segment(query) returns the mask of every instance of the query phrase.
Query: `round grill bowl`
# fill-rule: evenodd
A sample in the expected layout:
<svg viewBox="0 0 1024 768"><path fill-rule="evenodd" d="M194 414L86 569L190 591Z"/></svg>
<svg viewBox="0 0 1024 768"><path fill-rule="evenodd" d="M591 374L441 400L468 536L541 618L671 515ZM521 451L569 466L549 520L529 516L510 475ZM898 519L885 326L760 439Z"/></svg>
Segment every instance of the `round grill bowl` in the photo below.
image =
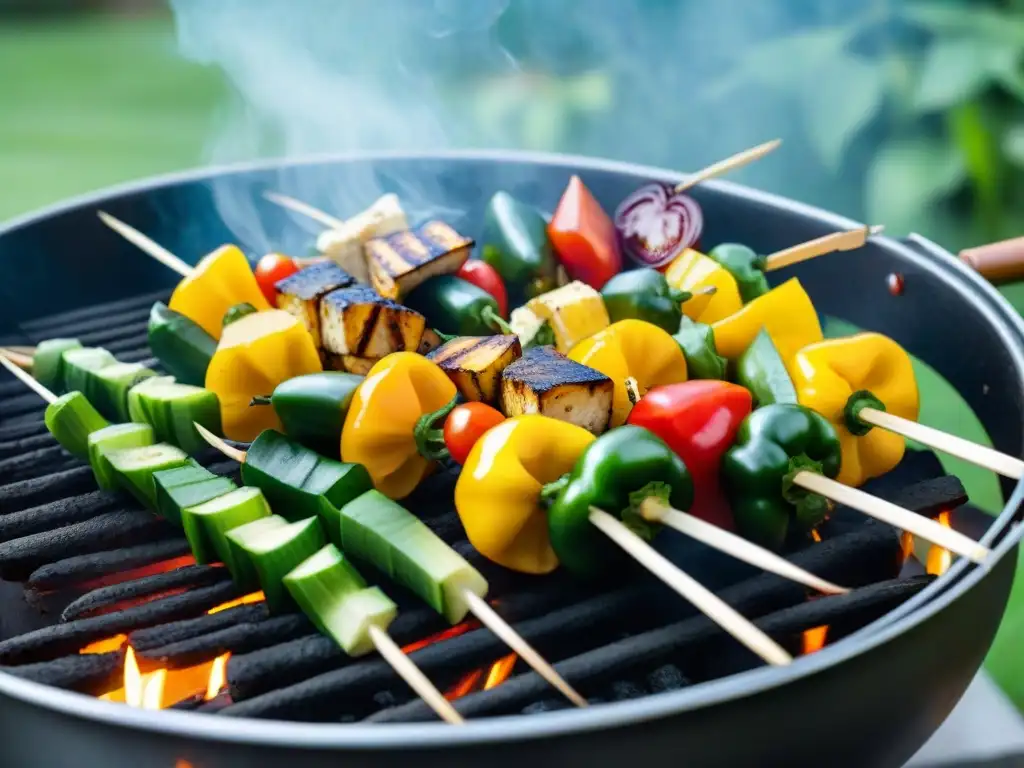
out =
<svg viewBox="0 0 1024 768"><path fill-rule="evenodd" d="M899 766L921 746L947 716L977 672L1003 615L1015 570L1023 490L1002 481L1008 503L983 540L997 555L985 569L961 561L914 599L875 623L786 668L762 668L675 692L580 710L533 716L484 719L459 728L442 725L310 725L136 710L0 675L1 762L5 765L103 765L107 768L266 766L453 766L645 765L650 766ZM369 179L380 186L359 197L364 205L376 191L397 191L404 201L428 201L464 234L477 237L486 200L499 188L551 211L571 174L578 174L608 210L648 180L679 181L672 172L584 158L498 152L337 157L206 170L130 185L39 212L0 228L0 259L8 275L0 287L0 335L12 336L21 321L171 286L176 277L102 226L94 212L103 207L190 261L233 237L216 213L210 181L248 200L270 232L299 229L285 213L258 198L263 189L323 191L308 202L325 203L330 190L363 189ZM988 284L935 244L914 235L903 242L879 237L857 252L824 257L772 275L775 282L797 274L821 312L891 336L949 380L975 411L998 449L1020 456L1024 437L1024 323ZM692 190L706 212L705 244L738 240L766 253L858 223L820 210L727 183L714 182ZM893 272L903 275L906 289L900 297L889 294L886 279Z"/></svg>

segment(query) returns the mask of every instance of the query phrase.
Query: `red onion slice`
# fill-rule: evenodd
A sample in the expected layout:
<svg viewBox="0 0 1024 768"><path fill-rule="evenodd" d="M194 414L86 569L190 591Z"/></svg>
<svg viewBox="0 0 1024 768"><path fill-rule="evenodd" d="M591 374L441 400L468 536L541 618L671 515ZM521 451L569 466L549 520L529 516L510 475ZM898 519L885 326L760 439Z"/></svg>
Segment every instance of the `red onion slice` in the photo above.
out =
<svg viewBox="0 0 1024 768"><path fill-rule="evenodd" d="M623 250L635 261L644 266L658 268L670 262L683 251L697 244L703 229L703 215L699 204L688 195L674 193L673 186L660 183L653 183L640 188L624 200L616 210L614 220Z"/></svg>

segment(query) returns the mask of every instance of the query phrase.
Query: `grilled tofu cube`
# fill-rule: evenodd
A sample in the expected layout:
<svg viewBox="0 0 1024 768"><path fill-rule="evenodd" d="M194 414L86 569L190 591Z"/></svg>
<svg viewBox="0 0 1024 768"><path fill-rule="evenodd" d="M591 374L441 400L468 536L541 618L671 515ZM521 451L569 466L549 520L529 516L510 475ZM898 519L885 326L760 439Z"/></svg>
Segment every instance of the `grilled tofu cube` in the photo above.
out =
<svg viewBox="0 0 1024 768"><path fill-rule="evenodd" d="M438 333L433 329L429 327L425 329L418 348L418 353L422 355L427 355L434 350L441 346L443 342Z"/></svg>
<svg viewBox="0 0 1024 768"><path fill-rule="evenodd" d="M412 231L398 232L383 238L373 238L365 244L371 283L382 296L397 299L407 294L430 277L456 272L467 259L473 245L473 240L462 236L444 222L431 221Z"/></svg>
<svg viewBox="0 0 1024 768"><path fill-rule="evenodd" d="M548 322L554 333L557 348L559 352L566 353L577 343L601 331L611 324L601 293L578 280L564 286L531 299L526 306L534 314Z"/></svg>
<svg viewBox="0 0 1024 768"><path fill-rule="evenodd" d="M327 294L337 289L351 286L356 282L354 277L331 261L306 267L275 284L278 294L277 303L279 308L288 312L300 319L311 333L315 344L318 348L322 345L319 322L321 300Z"/></svg>
<svg viewBox="0 0 1024 768"><path fill-rule="evenodd" d="M501 376L506 367L522 356L522 348L518 336L509 334L484 337L462 337L451 340L430 354L428 358L439 366L449 377L466 400L483 402L494 405L499 399L501 391Z"/></svg>
<svg viewBox="0 0 1024 768"><path fill-rule="evenodd" d="M608 427L612 414L613 384L611 379L598 371L570 360L549 346L526 349L521 359L507 366L502 373L501 410L509 417L530 413L536 413L576 424L596 435L603 433Z"/></svg>
<svg viewBox="0 0 1024 768"><path fill-rule="evenodd" d="M352 355L365 358L379 358L393 352L417 350L426 325L426 320L422 314L381 296L368 286L358 285L330 292L321 302L321 329L323 345L328 352L338 355Z"/></svg>
<svg viewBox="0 0 1024 768"><path fill-rule="evenodd" d="M344 226L326 231L318 238L317 249L355 277L360 282L369 283L369 274L364 246L368 239L387 236L395 232L409 229L406 216L395 193L381 196L372 206L344 222Z"/></svg>

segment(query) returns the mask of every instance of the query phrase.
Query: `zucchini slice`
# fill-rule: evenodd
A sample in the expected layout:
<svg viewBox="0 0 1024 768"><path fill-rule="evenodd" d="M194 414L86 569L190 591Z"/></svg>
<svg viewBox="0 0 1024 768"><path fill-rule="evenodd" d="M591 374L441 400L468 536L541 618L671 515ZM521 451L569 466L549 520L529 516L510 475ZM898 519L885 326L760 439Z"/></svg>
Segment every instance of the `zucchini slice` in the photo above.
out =
<svg viewBox="0 0 1024 768"><path fill-rule="evenodd" d="M262 588L269 608L272 612L287 611L293 604L291 596L283 582L283 578L301 563L325 546L326 541L320 521L314 517L292 523L276 514L228 531L227 536L229 544L236 550L235 557L236 562L248 562L254 568L255 584L247 581L239 585L244 589ZM247 580L250 574L242 574Z"/></svg>
<svg viewBox="0 0 1024 768"><path fill-rule="evenodd" d="M46 407L44 421L48 430L63 448L78 459L89 460L89 437L91 433L109 426L109 422L98 413L81 391L72 391L62 396Z"/></svg>
<svg viewBox="0 0 1024 768"><path fill-rule="evenodd" d="M33 376L44 386L57 394L65 391L63 354L70 350L83 348L77 339L57 338L42 341L37 347L33 356L32 369Z"/></svg>
<svg viewBox="0 0 1024 768"><path fill-rule="evenodd" d="M399 504L375 490L370 490L339 510L342 550L350 555L374 565L395 581L418 595L453 624L462 620L470 610L463 593L468 589L480 597L486 597L488 585L483 576L418 518Z"/></svg>
<svg viewBox="0 0 1024 768"><path fill-rule="evenodd" d="M126 422L131 421L128 408L128 394L131 389L146 379L156 376L155 372L139 363L116 363L88 373L85 392L98 411L114 421Z"/></svg>
<svg viewBox="0 0 1024 768"><path fill-rule="evenodd" d="M397 606L378 587L368 587L360 574L332 543L304 561L284 577L283 583L297 604L320 631L332 638L349 656L360 656L373 651L374 645L369 630L372 625L385 631L397 615Z"/></svg>
<svg viewBox="0 0 1024 768"><path fill-rule="evenodd" d="M186 507L195 506L231 492L238 487L231 479L216 475L194 461L194 459L179 467L154 473L154 480L156 492L156 511L164 518L181 527L181 510Z"/></svg>
<svg viewBox="0 0 1024 768"><path fill-rule="evenodd" d="M108 351L102 348L76 348L64 352L62 358L63 365L64 387L66 391L80 391L88 397L90 393L90 383L91 373L105 367L117 364L116 358Z"/></svg>
<svg viewBox="0 0 1024 768"><path fill-rule="evenodd" d="M182 525L197 563L201 564L219 561L226 565L234 578L240 582L245 581L246 563L236 558L236 552L230 547L226 538L227 532L240 526L271 515L270 507L259 488L242 487L202 503L183 508L181 515Z"/></svg>
<svg viewBox="0 0 1024 768"><path fill-rule="evenodd" d="M178 383L171 377L153 377L131 388L127 395L128 411L131 420L152 425L158 439L177 445L187 452L194 453L206 447L206 443L193 426L195 421L216 434L221 434L220 404L216 394L204 388Z"/></svg>
<svg viewBox="0 0 1024 768"><path fill-rule="evenodd" d="M116 476L118 485L131 493L148 509L155 509L155 484L153 476L156 472L180 466L190 459L180 448L161 443L148 446L109 451L105 454Z"/></svg>
<svg viewBox="0 0 1024 768"><path fill-rule="evenodd" d="M121 423L111 425L90 434L88 440L89 463L92 467L98 486L104 490L115 490L118 486L117 476L107 456L108 452L125 449L152 446L155 442L153 430L148 424Z"/></svg>

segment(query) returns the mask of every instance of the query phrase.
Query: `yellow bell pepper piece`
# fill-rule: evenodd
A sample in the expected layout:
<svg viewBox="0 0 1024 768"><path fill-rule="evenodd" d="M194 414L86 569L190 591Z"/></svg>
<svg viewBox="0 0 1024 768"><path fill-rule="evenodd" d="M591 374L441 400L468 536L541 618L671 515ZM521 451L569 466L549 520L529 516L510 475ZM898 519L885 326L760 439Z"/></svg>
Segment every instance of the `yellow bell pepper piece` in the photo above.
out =
<svg viewBox="0 0 1024 768"><path fill-rule="evenodd" d="M821 327L813 304L797 278L792 278L767 293L748 303L731 316L712 325L718 354L734 361L748 348L762 328L767 331L787 368L791 369L793 358L799 349L823 340Z"/></svg>
<svg viewBox="0 0 1024 768"><path fill-rule="evenodd" d="M456 508L472 545L487 558L507 568L528 574L545 574L557 569L559 562L550 544L546 512L541 503L541 488L570 471L580 456L595 438L590 432L576 425L537 414L530 414L510 418L487 431L475 444L459 476L454 495Z"/></svg>
<svg viewBox="0 0 1024 768"><path fill-rule="evenodd" d="M882 403L886 412L914 421L918 418L919 397L911 360L905 351L894 341L878 333L861 333L849 337L823 341L804 348L795 355L792 375L799 403L825 416L835 427L840 438L842 459L838 481L854 487L891 470L902 460L905 450L905 439L898 435L866 424L855 434L849 430L847 405L854 394L866 398L868 392Z"/></svg>
<svg viewBox="0 0 1024 768"><path fill-rule="evenodd" d="M407 497L437 464L419 453L414 432L420 418L445 406L457 395L456 387L438 366L416 352L397 352L384 357L371 368L353 396L343 427L341 442L342 461L361 464L368 470L376 489L390 498L397 500Z"/></svg>
<svg viewBox="0 0 1024 768"><path fill-rule="evenodd" d="M678 343L662 328L638 319L627 319L613 324L606 329L579 343L570 351L568 358L588 366L608 376L614 383L611 428L624 424L632 408L626 385L627 376L636 380L641 397L651 388L661 385L687 381L687 367L685 357Z"/></svg>
<svg viewBox="0 0 1024 768"><path fill-rule="evenodd" d="M697 294L683 304L682 309L685 315L696 321L709 324L722 320L740 310L743 304L736 281L726 269L709 257L693 249L687 249L674 259L665 272L666 279L670 286L676 289L695 293L698 289L712 287L716 289L712 295Z"/></svg>
<svg viewBox="0 0 1024 768"><path fill-rule="evenodd" d="M215 393L220 401L223 433L228 439L251 442L265 429L283 430L273 408L255 408L250 405L253 397L271 394L280 383L297 376L321 371L322 367L319 356L303 323L292 315L279 309L244 316L226 327L208 367L205 382L206 388Z"/></svg>
<svg viewBox="0 0 1024 768"><path fill-rule="evenodd" d="M173 293L168 305L171 310L181 313L198 324L215 339L220 339L222 334L222 321L225 313L233 306L244 303L250 304L260 312L271 308L259 287L248 261L240 249L233 245L225 245L205 256L198 264L191 275L182 279Z"/></svg>

